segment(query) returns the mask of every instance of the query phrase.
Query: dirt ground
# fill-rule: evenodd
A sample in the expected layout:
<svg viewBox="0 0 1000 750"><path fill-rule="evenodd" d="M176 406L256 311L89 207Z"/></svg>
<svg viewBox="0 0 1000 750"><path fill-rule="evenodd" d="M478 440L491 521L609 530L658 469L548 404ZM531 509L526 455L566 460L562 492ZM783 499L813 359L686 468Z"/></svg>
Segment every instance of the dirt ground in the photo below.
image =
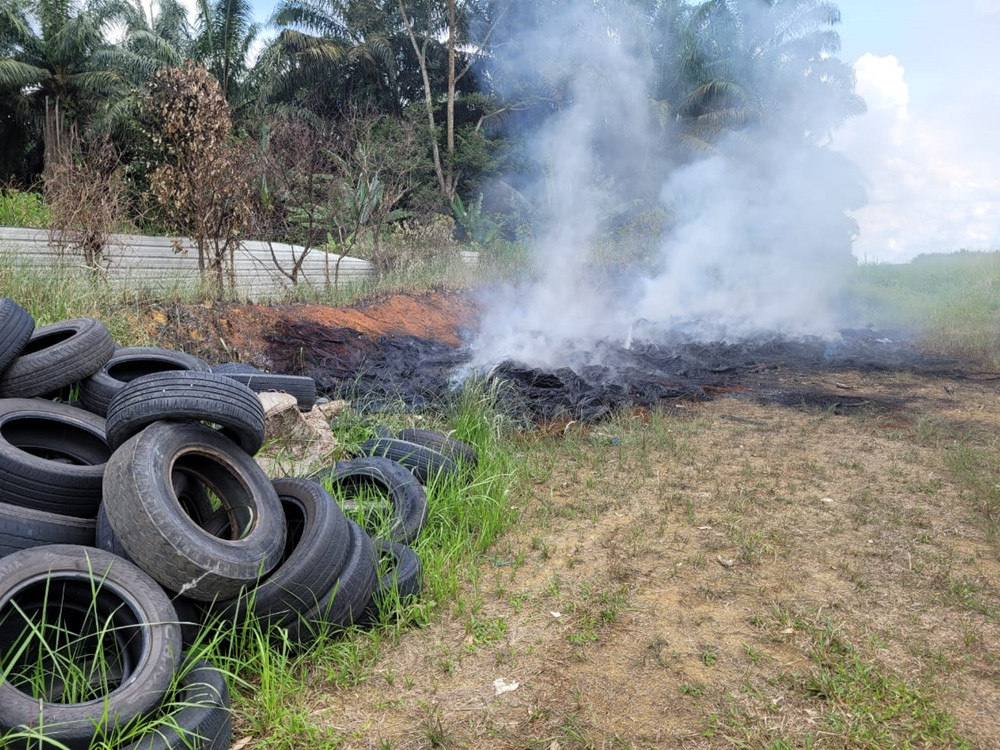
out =
<svg viewBox="0 0 1000 750"><path fill-rule="evenodd" d="M588 427L522 434L518 441L530 471L514 501L523 519L480 563L477 578L432 626L408 631L386 650L372 678L354 690L328 689L320 676L308 700L312 716L347 748L850 748L937 747L1000 748L1000 557L995 536L1000 506L999 380L990 374L926 375L894 371L803 373L777 367L743 390L707 401L669 404L662 414L623 415ZM227 344L252 360L254 330L244 309L240 325L229 311L211 311L217 321L229 321ZM414 304L397 299L379 325L421 327L427 298ZM458 335L473 311L429 305L443 312L434 335ZM364 311L367 320L379 320L377 308Z"/></svg>
<svg viewBox="0 0 1000 750"><path fill-rule="evenodd" d="M525 520L481 565L478 582L439 625L408 633L388 651L376 678L355 692L317 696L317 706L350 747L595 748L1000 747L1000 622L1000 564L986 515L953 457L964 446L995 450L999 394L994 381L956 381L897 374L838 374L835 382L796 382L795 373L775 373L802 388L820 388L891 401L906 395L906 407L837 414L833 410L757 404L752 393L674 407L662 418L617 421L558 437L524 438L547 441L522 511Z"/></svg>

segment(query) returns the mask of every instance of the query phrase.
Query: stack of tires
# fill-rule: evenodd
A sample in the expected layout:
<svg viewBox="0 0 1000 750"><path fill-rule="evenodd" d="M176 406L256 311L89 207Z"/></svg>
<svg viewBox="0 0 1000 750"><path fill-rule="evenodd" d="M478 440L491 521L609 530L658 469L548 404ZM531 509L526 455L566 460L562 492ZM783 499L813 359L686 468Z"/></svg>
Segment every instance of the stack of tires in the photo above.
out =
<svg viewBox="0 0 1000 750"><path fill-rule="evenodd" d="M90 747L97 738L124 737L119 746L131 748L226 748L231 744L228 691L220 672L192 651L206 617L217 626L255 621L297 644L308 645L320 632L373 621L390 593L402 600L420 593L422 565L410 545L428 518L425 485L436 474L458 472L476 460L472 448L435 432L387 435L358 447L358 456L307 478L269 479L252 458L264 441L264 411L256 391L282 386L261 373L214 371L198 357L158 348L117 348L105 327L94 319L69 320L38 328L20 305L0 298L0 734L0 747L37 747L39 734L73 749ZM347 500L360 488L375 489L392 508L393 521L384 538L373 538L358 522L346 516L327 488ZM302 410L316 402L315 392L297 378L292 385ZM79 396L74 406L60 401L74 388Z"/></svg>

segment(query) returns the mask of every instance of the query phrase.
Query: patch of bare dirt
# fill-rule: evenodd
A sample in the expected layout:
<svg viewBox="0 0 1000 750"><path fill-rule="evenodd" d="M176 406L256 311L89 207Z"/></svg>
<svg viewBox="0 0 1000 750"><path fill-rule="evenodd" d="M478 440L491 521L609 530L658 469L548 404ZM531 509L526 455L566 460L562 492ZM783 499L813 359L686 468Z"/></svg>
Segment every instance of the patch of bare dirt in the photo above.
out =
<svg viewBox="0 0 1000 750"><path fill-rule="evenodd" d="M260 305L217 302L198 305L175 304L150 309L147 328L157 341L176 344L211 361L243 361L266 368L273 367L267 348L268 340L281 335L288 325L307 323L335 331L351 331L361 336L376 337L391 335L410 336L440 342L449 346L460 346L463 332L476 324L477 307L470 298L459 294L458 293L401 294L354 308L340 308L311 304Z"/></svg>

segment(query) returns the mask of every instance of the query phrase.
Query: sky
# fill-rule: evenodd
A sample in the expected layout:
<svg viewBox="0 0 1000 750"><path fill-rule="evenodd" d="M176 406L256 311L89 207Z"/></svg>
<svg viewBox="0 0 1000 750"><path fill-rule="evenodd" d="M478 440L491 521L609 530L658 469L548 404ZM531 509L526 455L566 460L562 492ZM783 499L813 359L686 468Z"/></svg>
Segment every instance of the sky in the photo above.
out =
<svg viewBox="0 0 1000 750"><path fill-rule="evenodd" d="M1000 0L839 0L841 59L855 66L858 91L868 103L868 113L852 120L832 134L831 147L843 152L862 169L867 181L868 203L853 215L860 229L852 251L858 259L871 262L905 262L922 253L968 250L1000 250L1000 146L995 135L1000 119L1000 65L990 51L1000 35ZM274 8L274 0L253 0L258 18L265 19Z"/></svg>
<svg viewBox="0 0 1000 750"><path fill-rule="evenodd" d="M869 112L849 122L833 134L832 145L859 165L867 178L868 204L854 214L860 230L853 251L858 259L874 262L904 262L922 253L968 250L1000 250L1000 146L995 135L1000 117L1000 68L992 51L1000 32L1000 0L954 0L948 3L929 0L840 0L841 59L855 66L858 92L865 98Z"/></svg>

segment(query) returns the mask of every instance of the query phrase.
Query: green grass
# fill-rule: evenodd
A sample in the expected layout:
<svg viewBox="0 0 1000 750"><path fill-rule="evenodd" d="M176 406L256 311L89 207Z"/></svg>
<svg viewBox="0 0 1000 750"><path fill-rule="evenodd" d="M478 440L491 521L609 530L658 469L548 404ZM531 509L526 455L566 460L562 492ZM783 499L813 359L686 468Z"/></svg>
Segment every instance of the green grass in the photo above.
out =
<svg viewBox="0 0 1000 750"><path fill-rule="evenodd" d="M936 706L932 696L878 665L859 648L846 639L838 627L828 623L807 627L812 643L810 658L816 666L812 672L792 677L798 688L824 702L827 706L826 719L828 730L842 737L848 746L862 748L907 747L927 746L961 748L971 746L957 734L953 717Z"/></svg>
<svg viewBox="0 0 1000 750"><path fill-rule="evenodd" d="M9 227L44 228L49 225L49 209L44 204L41 193L12 189L0 189L0 226Z"/></svg>
<svg viewBox="0 0 1000 750"><path fill-rule="evenodd" d="M929 346L941 351L978 356L991 365L1000 361L1000 254L964 252L921 256L910 263L897 265L863 264L858 267L851 300L859 313L858 324L886 328L900 328L921 333Z"/></svg>

